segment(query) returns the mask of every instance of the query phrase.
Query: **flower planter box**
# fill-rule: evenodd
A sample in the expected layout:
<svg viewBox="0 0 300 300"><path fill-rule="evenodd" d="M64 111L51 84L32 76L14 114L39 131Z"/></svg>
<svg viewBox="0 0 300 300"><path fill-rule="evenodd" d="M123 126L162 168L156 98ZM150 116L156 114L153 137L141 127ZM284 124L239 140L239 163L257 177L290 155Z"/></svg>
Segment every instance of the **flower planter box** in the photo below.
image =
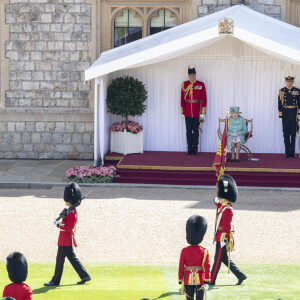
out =
<svg viewBox="0 0 300 300"><path fill-rule="evenodd" d="M110 151L113 152L124 154L124 155L134 153L143 153L143 131L140 132L136 134L134 134L130 132L119 132L121 131L115 132L111 131L110 140Z"/></svg>

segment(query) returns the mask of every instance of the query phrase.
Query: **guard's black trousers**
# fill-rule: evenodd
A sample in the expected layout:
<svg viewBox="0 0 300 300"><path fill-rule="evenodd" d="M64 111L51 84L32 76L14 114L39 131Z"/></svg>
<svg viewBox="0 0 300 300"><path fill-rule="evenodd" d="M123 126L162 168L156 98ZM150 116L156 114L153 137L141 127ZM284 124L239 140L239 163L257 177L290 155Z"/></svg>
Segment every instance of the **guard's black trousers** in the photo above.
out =
<svg viewBox="0 0 300 300"><path fill-rule="evenodd" d="M216 242L216 250L214 260L214 264L211 273L211 279L210 283L214 285L222 262L228 267L228 257L226 249L226 246L225 246L221 248L220 242ZM236 266L232 260L230 260L230 271L239 279L245 276L245 274L239 270L240 269Z"/></svg>
<svg viewBox="0 0 300 300"><path fill-rule="evenodd" d="M186 300L194 300L194 293L196 293L196 300L203 300L204 298L204 293L203 289L199 290L202 286L190 285L185 285Z"/></svg>
<svg viewBox="0 0 300 300"><path fill-rule="evenodd" d="M284 108L282 112L282 119L283 133L285 148L285 152L286 156L294 156L295 154L295 142L297 126L297 108L289 108L291 109Z"/></svg>
<svg viewBox="0 0 300 300"><path fill-rule="evenodd" d="M188 148L189 151L196 150L198 150L199 130L199 117L194 117L185 116L186 128L186 132Z"/></svg>
<svg viewBox="0 0 300 300"><path fill-rule="evenodd" d="M51 281L56 285L59 285L62 275L64 266L65 258L67 257L73 267L81 279L88 277L89 277L89 275L84 267L80 261L76 256L76 255L72 246L58 246L58 250L57 254L56 261L55 273Z"/></svg>

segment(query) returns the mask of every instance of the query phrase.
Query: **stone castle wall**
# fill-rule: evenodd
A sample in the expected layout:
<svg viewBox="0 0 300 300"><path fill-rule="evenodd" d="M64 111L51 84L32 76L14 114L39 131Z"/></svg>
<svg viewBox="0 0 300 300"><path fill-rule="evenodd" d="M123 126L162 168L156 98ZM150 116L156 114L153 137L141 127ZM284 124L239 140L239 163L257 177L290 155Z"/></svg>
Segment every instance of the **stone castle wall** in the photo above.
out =
<svg viewBox="0 0 300 300"><path fill-rule="evenodd" d="M12 0L5 6L5 21L9 28L9 39L6 43L6 57L9 62L9 87L5 95L5 108L0 109L0 158L58 158L66 158L91 159L93 155L93 109L89 107L90 82L84 83L84 70L90 66L89 45L91 38L91 5L86 4L86 0L17 0Z"/></svg>
<svg viewBox="0 0 300 300"><path fill-rule="evenodd" d="M281 19L281 6L275 4L275 0L202 0L202 5L198 7L198 16L201 17L224 9L237 4L243 4L252 9L261 13L268 15L277 19Z"/></svg>

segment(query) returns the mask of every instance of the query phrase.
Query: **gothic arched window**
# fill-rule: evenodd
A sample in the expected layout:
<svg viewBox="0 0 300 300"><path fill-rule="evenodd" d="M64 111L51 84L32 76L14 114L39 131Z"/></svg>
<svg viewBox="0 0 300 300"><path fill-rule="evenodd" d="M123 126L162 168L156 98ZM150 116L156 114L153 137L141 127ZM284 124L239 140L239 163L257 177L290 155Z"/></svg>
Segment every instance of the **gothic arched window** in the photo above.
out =
<svg viewBox="0 0 300 300"><path fill-rule="evenodd" d="M117 47L131 42L139 39L142 38L142 20L140 16L134 11L129 9L126 9L121 12L119 16L115 18L114 23L114 47Z"/></svg>
<svg viewBox="0 0 300 300"><path fill-rule="evenodd" d="M169 29L178 25L178 21L175 15L170 11L165 9L162 9L158 11L153 15L152 16L150 20L150 35Z"/></svg>

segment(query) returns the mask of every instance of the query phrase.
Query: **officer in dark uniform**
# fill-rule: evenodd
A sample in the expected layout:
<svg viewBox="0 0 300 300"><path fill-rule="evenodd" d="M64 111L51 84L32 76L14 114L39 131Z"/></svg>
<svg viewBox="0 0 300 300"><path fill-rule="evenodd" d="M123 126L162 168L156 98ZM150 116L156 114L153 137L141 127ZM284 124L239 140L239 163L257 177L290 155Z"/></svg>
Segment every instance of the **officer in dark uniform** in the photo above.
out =
<svg viewBox="0 0 300 300"><path fill-rule="evenodd" d="M294 77L289 76L285 78L286 83L286 87L279 90L278 101L278 105L279 117L282 118L283 132L284 141L285 147L285 157L295 157L295 141L297 129L297 117L300 113L300 89L293 87L294 81Z"/></svg>

